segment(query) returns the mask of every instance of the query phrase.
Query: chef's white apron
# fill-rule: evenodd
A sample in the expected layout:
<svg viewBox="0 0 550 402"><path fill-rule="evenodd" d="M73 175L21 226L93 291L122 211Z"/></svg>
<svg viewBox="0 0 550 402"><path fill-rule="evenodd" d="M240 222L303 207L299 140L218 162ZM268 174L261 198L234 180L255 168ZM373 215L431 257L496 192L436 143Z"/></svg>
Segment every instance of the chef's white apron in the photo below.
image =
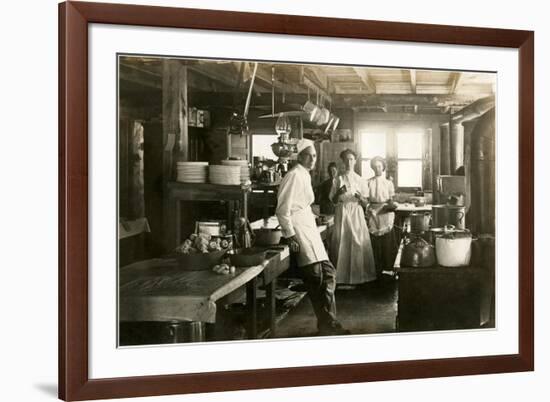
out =
<svg viewBox="0 0 550 402"><path fill-rule="evenodd" d="M297 240L300 246L300 251L297 258L298 266L306 266L321 261L328 260L328 256L324 246L318 229L316 224L315 217L310 207L294 212L291 217L293 226L296 233Z"/></svg>

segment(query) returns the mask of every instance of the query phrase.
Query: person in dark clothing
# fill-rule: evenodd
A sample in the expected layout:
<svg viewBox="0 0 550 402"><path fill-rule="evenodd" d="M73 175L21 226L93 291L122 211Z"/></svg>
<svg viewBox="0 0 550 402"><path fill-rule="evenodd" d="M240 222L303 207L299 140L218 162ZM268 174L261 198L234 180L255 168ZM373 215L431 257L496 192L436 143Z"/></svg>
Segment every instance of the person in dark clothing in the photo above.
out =
<svg viewBox="0 0 550 402"><path fill-rule="evenodd" d="M320 213L323 214L331 214L331 215L335 213L335 206L329 196L332 186L338 174L337 166L335 162L331 162L327 167L329 178L323 182L317 187L316 196L316 203L318 203L320 207Z"/></svg>

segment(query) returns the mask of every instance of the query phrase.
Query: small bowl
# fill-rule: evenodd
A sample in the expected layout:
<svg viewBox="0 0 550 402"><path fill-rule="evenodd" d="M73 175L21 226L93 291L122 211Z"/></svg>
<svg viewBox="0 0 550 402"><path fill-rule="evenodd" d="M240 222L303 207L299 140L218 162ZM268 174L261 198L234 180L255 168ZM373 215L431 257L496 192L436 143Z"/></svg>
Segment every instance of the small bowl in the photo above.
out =
<svg viewBox="0 0 550 402"><path fill-rule="evenodd" d="M251 248L243 248L234 250L234 253L228 254L230 259L231 264L237 267L246 267L260 265L265 261L267 252L269 250L253 247Z"/></svg>

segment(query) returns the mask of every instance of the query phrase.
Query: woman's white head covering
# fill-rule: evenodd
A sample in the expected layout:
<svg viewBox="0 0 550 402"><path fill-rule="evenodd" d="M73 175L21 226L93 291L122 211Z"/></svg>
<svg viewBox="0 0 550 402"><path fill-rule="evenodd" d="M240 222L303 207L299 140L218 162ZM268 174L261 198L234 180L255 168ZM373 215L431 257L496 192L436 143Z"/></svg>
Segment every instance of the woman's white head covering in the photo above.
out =
<svg viewBox="0 0 550 402"><path fill-rule="evenodd" d="M297 144L297 153L299 154L303 151L309 147L315 148L314 147L314 142L308 139L301 139Z"/></svg>

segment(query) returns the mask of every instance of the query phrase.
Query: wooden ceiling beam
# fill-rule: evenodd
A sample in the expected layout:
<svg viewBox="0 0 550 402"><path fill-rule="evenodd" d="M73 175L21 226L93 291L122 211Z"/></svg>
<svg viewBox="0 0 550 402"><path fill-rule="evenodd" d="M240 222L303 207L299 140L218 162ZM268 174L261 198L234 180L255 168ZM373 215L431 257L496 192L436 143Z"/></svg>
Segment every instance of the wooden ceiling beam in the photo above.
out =
<svg viewBox="0 0 550 402"><path fill-rule="evenodd" d="M235 73L234 70L229 74L226 72L224 73L215 68L215 65L202 64L200 65L192 65L188 66L189 70L195 73L200 74L227 86L232 90L236 87L238 80L238 73Z"/></svg>
<svg viewBox="0 0 550 402"><path fill-rule="evenodd" d="M334 104L340 107L374 106L385 105L389 107L394 105L409 106L418 105L418 107L430 106L435 107L458 106L465 106L479 99L482 95L455 95L443 94L439 95L417 94L373 94L367 95L355 94L351 95L347 94L338 94L333 96Z"/></svg>
<svg viewBox="0 0 550 402"><path fill-rule="evenodd" d="M207 63L201 60L180 60L180 63L187 65L189 70L188 81L189 90L200 91L210 91L215 92L219 90L230 89L238 82L230 77L237 76L237 72L233 71L226 76L217 71L218 63ZM124 81L144 87L158 89L162 89L162 74L159 68L153 64L148 66L143 63L138 63L139 60L128 59L125 61L121 61L119 65L120 79ZM232 63L222 63L228 66L234 65ZM230 69L233 70L235 66Z"/></svg>
<svg viewBox="0 0 550 402"><path fill-rule="evenodd" d="M155 89L159 90L162 89L162 76L134 65L120 62L119 67L119 77L121 80L136 84L143 87Z"/></svg>
<svg viewBox="0 0 550 402"><path fill-rule="evenodd" d="M385 94L373 94L369 95L361 94L333 94L331 97L331 104L332 108L372 107L375 108L388 107L413 107L417 105L418 110L428 107L436 109L439 108L443 109L447 107L457 107L461 108L477 100L481 96L473 95L451 95L447 94L439 95ZM193 92L193 99L205 106L210 105L224 106L231 104L233 94L229 91L224 92L219 92L214 94L210 92ZM300 107L307 99L307 90L300 93L295 93L287 92L285 96L285 104L280 103L282 99L279 92L276 97L276 110L294 110ZM271 95L268 91L254 95L251 101L251 108L258 107L266 107L271 105ZM310 98L314 101L314 93Z"/></svg>
<svg viewBox="0 0 550 402"><path fill-rule="evenodd" d="M353 67L353 69L362 82L365 86L367 90L368 93L376 93L376 85L372 78L369 74L367 69L365 68L361 68Z"/></svg>
<svg viewBox="0 0 550 402"><path fill-rule="evenodd" d="M449 83L449 94L456 94L458 88L459 88L463 74L460 72L454 72L450 74Z"/></svg>
<svg viewBox="0 0 550 402"><path fill-rule="evenodd" d="M313 81L317 81L317 83L321 89L328 90L328 84L327 75L323 72L322 72L320 68L312 66L308 66L305 71L305 73L309 75L310 73L314 77Z"/></svg>
<svg viewBox="0 0 550 402"><path fill-rule="evenodd" d="M265 66L259 65L257 70L256 77L256 82L261 83L267 88L271 91L272 81L271 68L265 68ZM300 92L304 90L297 85L277 79L277 70L275 70L275 79L273 82L275 89L281 92L285 92L286 94L294 92Z"/></svg>
<svg viewBox="0 0 550 402"><path fill-rule="evenodd" d="M416 70L412 69L409 69L410 78L410 82L411 90L413 94L416 94L416 89L417 85L416 78Z"/></svg>
<svg viewBox="0 0 550 402"><path fill-rule="evenodd" d="M309 78L305 74L303 77L303 82L302 82L305 87L311 89L309 90L313 91L312 95L312 102L317 93L323 97L326 100L331 103L333 102L333 99L325 89L319 87L319 85L314 82Z"/></svg>

